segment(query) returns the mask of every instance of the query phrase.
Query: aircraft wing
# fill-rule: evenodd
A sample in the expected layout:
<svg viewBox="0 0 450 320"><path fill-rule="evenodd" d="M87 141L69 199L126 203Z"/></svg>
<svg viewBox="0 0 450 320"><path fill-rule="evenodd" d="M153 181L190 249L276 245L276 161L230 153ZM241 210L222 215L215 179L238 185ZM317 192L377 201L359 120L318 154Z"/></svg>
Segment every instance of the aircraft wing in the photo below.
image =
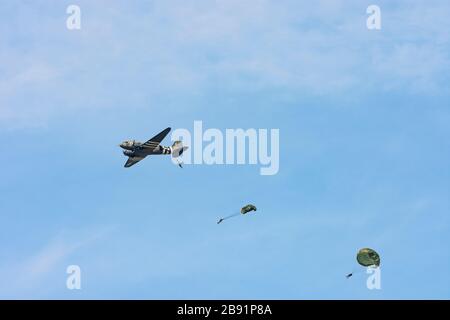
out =
<svg viewBox="0 0 450 320"><path fill-rule="evenodd" d="M158 147L161 142L166 136L170 131L171 129L172 128L168 127L146 142L142 145L144 148L148 148L152 150L153 150L157 147Z"/></svg>
<svg viewBox="0 0 450 320"><path fill-rule="evenodd" d="M127 168L132 166L140 161L146 157L134 156L136 157L129 157L127 161L124 166L125 167Z"/></svg>

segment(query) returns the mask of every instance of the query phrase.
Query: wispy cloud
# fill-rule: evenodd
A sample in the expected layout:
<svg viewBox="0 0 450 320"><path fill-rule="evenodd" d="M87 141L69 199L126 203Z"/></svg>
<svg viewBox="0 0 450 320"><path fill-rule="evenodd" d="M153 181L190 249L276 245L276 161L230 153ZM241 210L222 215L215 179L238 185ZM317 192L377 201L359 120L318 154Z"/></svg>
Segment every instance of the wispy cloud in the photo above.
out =
<svg viewBox="0 0 450 320"><path fill-rule="evenodd" d="M450 66L448 32L450 24L445 13L450 11L450 6L446 1L423 2L412 5L405 1L395 5L382 2L382 31L368 31L365 25L366 7L359 1L327 1L311 2L255 0L251 1L208 1L188 2L175 1L156 1L147 6L105 2L80 2L83 16L82 30L72 32L65 30L65 12L51 6L19 5L27 8L20 14L14 10L7 19L13 25L23 25L18 30L2 28L7 41L1 43L3 76L0 82L1 101L0 121L4 126L19 125L27 126L72 109L112 107L119 98L133 104L133 96L145 101L162 94L188 96L199 94L213 88L234 92L262 92L282 90L297 94L329 95L334 96L372 92L398 91L421 94L447 94ZM46 21L38 34L29 30L34 25L30 22ZM36 45L41 41L45 42L45 48ZM25 66L20 66L19 61L29 61Z"/></svg>
<svg viewBox="0 0 450 320"><path fill-rule="evenodd" d="M84 249L113 232L114 227L101 227L81 230L67 230L61 232L36 252L25 258L19 259L13 256L7 265L0 266L0 270L3 276L0 285L0 296L4 298L13 298L17 296L25 297L29 295L36 296L36 290L51 287L43 285L44 281L53 273L55 273L63 275L67 266L62 265L70 257L79 250ZM12 259L16 259L16 263L11 263ZM62 277L60 282L64 284L64 278ZM63 269L55 271L59 267Z"/></svg>

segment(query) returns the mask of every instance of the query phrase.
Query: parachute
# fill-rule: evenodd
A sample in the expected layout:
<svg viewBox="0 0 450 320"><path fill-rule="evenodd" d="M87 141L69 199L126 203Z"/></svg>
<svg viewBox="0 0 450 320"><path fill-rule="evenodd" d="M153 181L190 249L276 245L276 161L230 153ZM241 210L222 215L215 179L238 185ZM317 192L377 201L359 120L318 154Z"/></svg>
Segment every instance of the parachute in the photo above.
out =
<svg viewBox="0 0 450 320"><path fill-rule="evenodd" d="M182 141L174 141L174 142L171 148L172 150L172 157L176 158L181 156L183 153L183 152L187 150L188 148L187 146L183 146L183 145Z"/></svg>
<svg viewBox="0 0 450 320"><path fill-rule="evenodd" d="M171 148L172 152L172 158L176 159L176 161L179 167L182 168L183 168L183 162L180 160L179 159L182 155L184 151L185 151L189 148L187 146L183 146L183 145L182 141L175 141L172 146Z"/></svg>
<svg viewBox="0 0 450 320"><path fill-rule="evenodd" d="M379 254L374 250L369 248L364 248L359 250L356 257L359 264L366 267L373 266L379 266L381 261L380 258Z"/></svg>
<svg viewBox="0 0 450 320"><path fill-rule="evenodd" d="M364 267L379 267L381 262L380 256L379 255L375 250L368 248L363 248L358 251L358 252L356 256L356 259L359 264ZM345 276L348 278L352 276L353 272Z"/></svg>
<svg viewBox="0 0 450 320"><path fill-rule="evenodd" d="M244 215L252 211L256 211L257 209L254 205L250 204L248 204L240 209L240 212L235 213L231 215L227 216L223 218L220 218L217 224L219 224L223 221L230 218L240 215Z"/></svg>
<svg viewBox="0 0 450 320"><path fill-rule="evenodd" d="M247 205L241 208L240 212L242 213L240 214L247 214L247 213L252 211L256 211L257 209L254 205L250 204Z"/></svg>

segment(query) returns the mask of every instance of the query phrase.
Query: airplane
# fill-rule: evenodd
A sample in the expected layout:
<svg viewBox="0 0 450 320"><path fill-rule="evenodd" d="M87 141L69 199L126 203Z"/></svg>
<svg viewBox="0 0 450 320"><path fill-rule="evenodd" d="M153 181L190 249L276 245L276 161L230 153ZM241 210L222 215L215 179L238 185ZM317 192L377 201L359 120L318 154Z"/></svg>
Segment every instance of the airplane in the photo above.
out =
<svg viewBox="0 0 450 320"><path fill-rule="evenodd" d="M146 142L144 143L138 142L134 140L127 140L123 142L119 145L123 150L124 148L123 154L129 157L127 161L124 166L126 168L130 167L142 160L147 156L152 155L172 155L172 157L177 158L188 148L183 146L181 141L175 141L171 147L167 147L160 145L161 141L167 136L171 129L172 128L168 127ZM178 161L178 165L182 168L182 163Z"/></svg>

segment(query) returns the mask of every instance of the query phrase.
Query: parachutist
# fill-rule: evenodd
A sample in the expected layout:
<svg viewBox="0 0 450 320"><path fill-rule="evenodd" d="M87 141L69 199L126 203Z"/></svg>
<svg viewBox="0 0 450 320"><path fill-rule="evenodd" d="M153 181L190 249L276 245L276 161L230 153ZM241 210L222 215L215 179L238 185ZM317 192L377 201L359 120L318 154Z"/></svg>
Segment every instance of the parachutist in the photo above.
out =
<svg viewBox="0 0 450 320"><path fill-rule="evenodd" d="M177 161L177 165L181 168L183 168L183 162L178 159L176 159Z"/></svg>
<svg viewBox="0 0 450 320"><path fill-rule="evenodd" d="M240 212L237 212L233 214L220 219L217 223L218 224L219 224L223 221L227 219L235 217L241 215L241 214L244 215L252 211L256 211L257 209L254 205L250 204L247 205L241 208Z"/></svg>
<svg viewBox="0 0 450 320"><path fill-rule="evenodd" d="M381 260L379 255L375 250L368 248L363 248L359 250L357 254L356 259L358 263L359 264L364 267L373 267L377 268L380 266ZM353 272L346 276L346 278L350 278L353 274Z"/></svg>

